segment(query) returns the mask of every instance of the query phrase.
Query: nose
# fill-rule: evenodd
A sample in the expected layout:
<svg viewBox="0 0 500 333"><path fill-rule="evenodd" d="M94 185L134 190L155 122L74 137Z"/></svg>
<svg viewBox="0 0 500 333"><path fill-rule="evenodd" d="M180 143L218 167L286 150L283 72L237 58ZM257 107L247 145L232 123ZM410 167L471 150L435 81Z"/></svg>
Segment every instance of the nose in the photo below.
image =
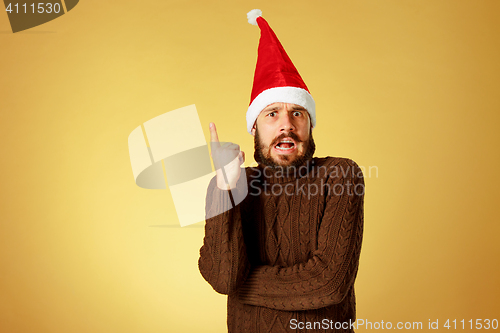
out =
<svg viewBox="0 0 500 333"><path fill-rule="evenodd" d="M292 119L289 113L290 112L284 112L280 118L280 132L293 131L295 130L295 127L292 121Z"/></svg>

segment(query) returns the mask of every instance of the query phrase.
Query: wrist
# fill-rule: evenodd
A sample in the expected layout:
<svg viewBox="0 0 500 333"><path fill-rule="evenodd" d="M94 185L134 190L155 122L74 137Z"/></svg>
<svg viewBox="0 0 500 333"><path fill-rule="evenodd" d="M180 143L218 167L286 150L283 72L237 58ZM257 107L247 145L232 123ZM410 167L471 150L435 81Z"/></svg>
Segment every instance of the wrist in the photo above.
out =
<svg viewBox="0 0 500 333"><path fill-rule="evenodd" d="M236 188L236 182L232 183L225 183L225 181L224 180L220 181L217 178L217 187L222 190L231 190L235 188Z"/></svg>

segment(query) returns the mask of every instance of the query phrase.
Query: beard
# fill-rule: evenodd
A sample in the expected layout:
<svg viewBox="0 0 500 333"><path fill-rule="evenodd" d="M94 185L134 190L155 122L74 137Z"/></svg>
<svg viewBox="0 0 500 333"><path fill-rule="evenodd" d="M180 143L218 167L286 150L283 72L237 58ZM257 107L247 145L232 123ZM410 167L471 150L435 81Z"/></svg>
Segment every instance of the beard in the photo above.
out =
<svg viewBox="0 0 500 333"><path fill-rule="evenodd" d="M300 140L296 134L292 132L287 133L283 133L274 139L269 146L263 145L260 139L258 128L256 128L254 140L254 159L259 164L283 171L303 165L312 158L315 151L315 143L312 135L312 131L310 132L309 139L305 141ZM304 151L293 157L285 155L279 155L276 157L280 161L276 161L271 155L271 151L272 147L285 137L290 137L296 141L297 143L304 142Z"/></svg>

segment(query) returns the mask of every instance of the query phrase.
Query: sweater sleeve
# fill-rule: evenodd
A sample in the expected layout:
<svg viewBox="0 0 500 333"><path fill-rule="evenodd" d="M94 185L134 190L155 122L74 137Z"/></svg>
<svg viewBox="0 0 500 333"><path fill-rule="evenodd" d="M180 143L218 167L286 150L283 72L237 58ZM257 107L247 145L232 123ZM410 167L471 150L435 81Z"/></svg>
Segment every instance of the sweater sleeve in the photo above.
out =
<svg viewBox="0 0 500 333"><path fill-rule="evenodd" d="M325 208L318 232L318 247L307 262L297 264L289 267L261 266L254 267L243 285L238 291L239 299L246 304L290 311L314 309L325 307L334 304L340 303L353 285L357 272L362 239L363 221L364 183L362 172L358 165L349 159L340 164L344 170L350 165L354 172L329 178L327 183L332 191L327 195Z"/></svg>
<svg viewBox="0 0 500 333"><path fill-rule="evenodd" d="M214 177L211 181L207 191L206 204L206 214L205 235L203 245L200 250L200 257L198 263L200 272L205 279L218 293L225 294L232 294L242 283L250 269L246 253L246 249L243 236L239 203L246 194L246 189L245 177L241 177L237 184L236 188L230 191L219 189L216 185L216 178ZM232 206L236 201L236 206ZM242 170L242 174L246 171Z"/></svg>

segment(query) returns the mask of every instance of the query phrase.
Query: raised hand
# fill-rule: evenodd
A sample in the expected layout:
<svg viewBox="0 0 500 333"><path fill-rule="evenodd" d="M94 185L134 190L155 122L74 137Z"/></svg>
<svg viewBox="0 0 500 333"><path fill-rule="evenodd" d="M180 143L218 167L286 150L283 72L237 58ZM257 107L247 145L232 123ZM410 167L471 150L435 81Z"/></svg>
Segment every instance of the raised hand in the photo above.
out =
<svg viewBox="0 0 500 333"><path fill-rule="evenodd" d="M243 151L241 151L239 145L229 142L220 143L215 125L214 123L210 123L211 149L211 156L216 169L217 185L220 189L226 190L235 188L241 173L241 166L245 159L245 155Z"/></svg>

